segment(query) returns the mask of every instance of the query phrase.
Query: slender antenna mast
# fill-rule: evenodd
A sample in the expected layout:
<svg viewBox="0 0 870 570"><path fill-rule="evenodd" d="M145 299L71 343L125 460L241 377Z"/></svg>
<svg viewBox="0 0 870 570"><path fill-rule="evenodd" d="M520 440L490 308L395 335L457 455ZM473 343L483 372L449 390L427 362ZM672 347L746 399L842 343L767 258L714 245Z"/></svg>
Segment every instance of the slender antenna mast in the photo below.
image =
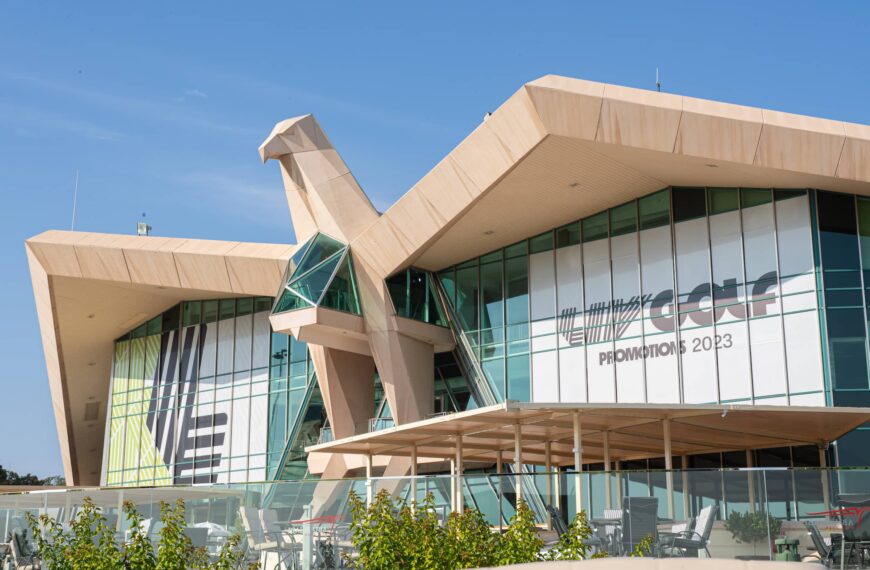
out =
<svg viewBox="0 0 870 570"><path fill-rule="evenodd" d="M661 86L659 73L659 69L660 68L656 67L656 87L658 92L662 91L661 90Z"/></svg>
<svg viewBox="0 0 870 570"><path fill-rule="evenodd" d="M76 216L77 196L78 185L79 181L79 172L77 168L75 177L74 196L73 208L72 212L71 231L74 231L75 220Z"/></svg>

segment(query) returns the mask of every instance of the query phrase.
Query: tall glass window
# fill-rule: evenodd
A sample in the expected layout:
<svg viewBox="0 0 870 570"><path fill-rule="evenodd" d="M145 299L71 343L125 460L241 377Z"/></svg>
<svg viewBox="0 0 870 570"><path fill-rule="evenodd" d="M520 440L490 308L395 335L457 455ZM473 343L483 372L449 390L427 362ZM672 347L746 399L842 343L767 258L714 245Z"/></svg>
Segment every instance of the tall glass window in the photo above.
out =
<svg viewBox="0 0 870 570"><path fill-rule="evenodd" d="M269 316L272 299L267 297L246 298L185 302L166 311L116 341L111 386L111 403L108 438L109 458L106 468L106 485L151 485L259 481L266 480L269 417L278 415L280 406L270 400L270 393L284 390L284 385L270 386L270 364L278 376L282 376L288 351L286 337L271 351Z"/></svg>
<svg viewBox="0 0 870 570"><path fill-rule="evenodd" d="M829 359L832 384L835 391L835 401L848 402L848 394L836 392L840 390L868 389L866 318L864 308L857 216L854 196L820 191L817 195L818 225L826 311Z"/></svg>
<svg viewBox="0 0 870 570"><path fill-rule="evenodd" d="M810 198L807 190L775 190L767 188L696 188L669 188L528 238L437 273L458 317L459 325L474 344L473 356L503 397L540 402L761 403L772 405L821 405L825 399L813 241L814 230ZM858 286L859 303L833 288L823 293L839 295L836 307L844 312L831 323L841 375L853 377L852 344L856 320L845 311L854 310L864 325L863 290ZM835 262L832 273L856 272L856 245L851 260Z"/></svg>

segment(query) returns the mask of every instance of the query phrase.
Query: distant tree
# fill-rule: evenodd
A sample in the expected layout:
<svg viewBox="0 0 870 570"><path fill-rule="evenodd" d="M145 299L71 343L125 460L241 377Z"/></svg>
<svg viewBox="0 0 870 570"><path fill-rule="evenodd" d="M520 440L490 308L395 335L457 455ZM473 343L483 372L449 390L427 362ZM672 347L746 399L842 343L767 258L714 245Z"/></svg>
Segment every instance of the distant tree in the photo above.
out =
<svg viewBox="0 0 870 570"><path fill-rule="evenodd" d="M35 486L61 486L65 485L65 479L61 476L52 476L42 479L30 473L21 475L14 471L5 469L0 464L0 485Z"/></svg>

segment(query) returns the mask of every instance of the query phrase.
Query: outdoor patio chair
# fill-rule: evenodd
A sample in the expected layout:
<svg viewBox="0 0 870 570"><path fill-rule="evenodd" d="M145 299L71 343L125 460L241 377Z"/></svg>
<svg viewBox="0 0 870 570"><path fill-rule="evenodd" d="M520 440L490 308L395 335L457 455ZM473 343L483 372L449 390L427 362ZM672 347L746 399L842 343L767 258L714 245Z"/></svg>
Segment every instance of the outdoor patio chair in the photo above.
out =
<svg viewBox="0 0 870 570"><path fill-rule="evenodd" d="M658 497L624 497L623 502L622 524L619 530L620 536L620 554L625 555L631 554L640 543L647 537L652 537L652 556L658 556L658 538L657 527Z"/></svg>
<svg viewBox="0 0 870 570"><path fill-rule="evenodd" d="M695 520L694 525L682 533L665 537L661 541L661 546L664 552L670 555L675 555L683 557L697 557L700 550L704 550L708 558L710 557L708 547L717 508L717 505L709 505L701 510Z"/></svg>
<svg viewBox="0 0 870 570"><path fill-rule="evenodd" d="M245 530L246 548L246 562L265 562L267 557L262 555L274 554L277 558L275 569L281 568L282 564L287 568L296 568L295 556L291 557L284 551L283 532L270 530L264 521L260 510L250 507L240 507L240 517Z"/></svg>
<svg viewBox="0 0 870 570"><path fill-rule="evenodd" d="M828 567L835 565L840 556L841 542L841 535L838 536L839 540L835 540L835 538L832 534L831 546L827 544L817 526L814 522L807 521L804 523L813 544L810 550L815 550L818 561Z"/></svg>
<svg viewBox="0 0 870 570"><path fill-rule="evenodd" d="M845 566L846 562L854 557L858 559L858 564L863 566L864 553L870 546L870 499L865 495L856 495L839 495L838 500L843 531L842 540L842 551L840 559L841 568Z"/></svg>
<svg viewBox="0 0 870 570"><path fill-rule="evenodd" d="M558 539L564 534L568 532L568 526L565 522L561 513L557 508L551 505L546 505L546 509L552 522L553 529L556 533Z"/></svg>
<svg viewBox="0 0 870 570"><path fill-rule="evenodd" d="M183 528L183 534L189 538L194 549L205 548L207 544L208 532L208 528L192 527L191 526Z"/></svg>
<svg viewBox="0 0 870 570"><path fill-rule="evenodd" d="M28 539L29 529L16 529L11 532L9 543L12 568L19 570L37 570L41 568L41 564L36 550Z"/></svg>

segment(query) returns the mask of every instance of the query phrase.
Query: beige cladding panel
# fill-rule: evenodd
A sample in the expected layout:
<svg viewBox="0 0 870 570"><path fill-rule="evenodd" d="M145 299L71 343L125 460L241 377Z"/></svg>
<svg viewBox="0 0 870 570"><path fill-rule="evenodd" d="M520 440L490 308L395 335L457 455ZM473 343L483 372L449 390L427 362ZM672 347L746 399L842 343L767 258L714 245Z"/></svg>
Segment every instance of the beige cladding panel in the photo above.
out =
<svg viewBox="0 0 870 570"><path fill-rule="evenodd" d="M29 245L26 250L40 329L55 422L65 477L69 486L79 484L78 470L74 442L72 438L67 396L64 381L63 357L57 341L57 330L49 277Z"/></svg>
<svg viewBox="0 0 870 570"><path fill-rule="evenodd" d="M235 247L236 243L232 242L217 242L198 240L188 240L173 251L182 288L209 289L224 292L233 292L228 273L224 256Z"/></svg>
<svg viewBox="0 0 870 570"><path fill-rule="evenodd" d="M843 123L773 111L763 110L764 124L759 142L754 164L758 166L816 174L833 177L845 142L845 131Z"/></svg>
<svg viewBox="0 0 870 570"><path fill-rule="evenodd" d="M180 287L181 283L173 255L168 251L141 250L129 249L124 252L133 283L169 287Z"/></svg>
<svg viewBox="0 0 870 570"><path fill-rule="evenodd" d="M288 247L283 245L267 244L239 243L225 257L227 268L232 289L234 293L268 296L274 296L280 287L282 278L288 261L295 250L295 246Z"/></svg>
<svg viewBox="0 0 870 570"><path fill-rule="evenodd" d="M373 402L375 365L372 357L314 345L309 348L333 434L337 439L368 431L365 424L374 414Z"/></svg>
<svg viewBox="0 0 870 570"><path fill-rule="evenodd" d="M707 158L714 160L747 164L752 164L762 128L762 113L760 109L707 101L687 97L683 99L683 109L674 153Z"/></svg>
<svg viewBox="0 0 870 570"><path fill-rule="evenodd" d="M374 331L369 334L369 340L379 375L395 421L399 425L429 417L434 411L434 349L432 345L411 338L394 331Z"/></svg>
<svg viewBox="0 0 870 570"><path fill-rule="evenodd" d="M547 134L546 129L541 121L532 99L527 89L522 88L513 95L492 114L486 119L485 124L499 140L502 146L507 149L514 164L537 145Z"/></svg>
<svg viewBox="0 0 870 570"><path fill-rule="evenodd" d="M542 122L548 133L558 135L594 141L598 129L604 91L604 84L549 76L526 85Z"/></svg>
<svg viewBox="0 0 870 570"><path fill-rule="evenodd" d="M604 90L604 99L596 141L602 143L638 147L663 152L673 152L682 109L682 98L678 96L616 86L607 85Z"/></svg>
<svg viewBox="0 0 870 570"><path fill-rule="evenodd" d="M81 235L70 235L66 232L47 232L27 241L31 250L48 275L58 275L81 278L82 274L80 266L72 245L82 237Z"/></svg>
<svg viewBox="0 0 870 570"><path fill-rule="evenodd" d="M124 282L130 282L130 276L123 250L118 247L118 240L116 236L97 234L89 234L75 244L75 254L78 259L83 278L90 279ZM132 239L136 237L128 236Z"/></svg>
<svg viewBox="0 0 870 570"><path fill-rule="evenodd" d="M844 124L846 139L839 161L836 174L840 178L855 180L870 180L870 126L850 124Z"/></svg>

